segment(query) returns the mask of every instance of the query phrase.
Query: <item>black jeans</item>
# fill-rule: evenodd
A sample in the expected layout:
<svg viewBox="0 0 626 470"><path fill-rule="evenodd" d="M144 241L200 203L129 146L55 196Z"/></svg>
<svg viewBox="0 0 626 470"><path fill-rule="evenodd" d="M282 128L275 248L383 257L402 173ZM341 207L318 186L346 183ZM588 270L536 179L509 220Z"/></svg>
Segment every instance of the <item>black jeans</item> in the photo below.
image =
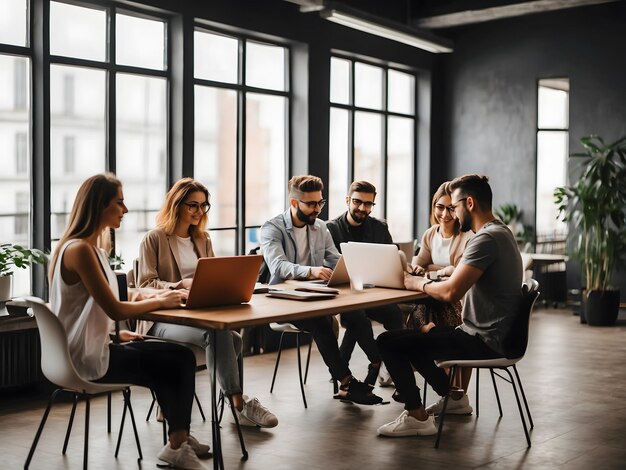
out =
<svg viewBox="0 0 626 470"><path fill-rule="evenodd" d="M385 306L341 314L341 323L346 329L344 336L339 349L344 360L349 363L354 348L357 343L365 353L370 363L377 363L381 361L381 357L374 338L371 320L374 320L382 324L386 330L403 329L403 316L400 308L396 305Z"/></svg>
<svg viewBox="0 0 626 470"><path fill-rule="evenodd" d="M452 327L441 326L432 328L428 333L420 333L413 330L399 330L385 332L378 336L377 341L381 355L394 382L396 389L405 401L405 409L410 410L419 408L422 404L419 389L416 382L412 366L419 372L440 396L446 395L449 390L449 378L444 370L435 365L434 360L451 359L489 359L503 357L489 347L477 336L473 336Z"/></svg>
<svg viewBox="0 0 626 470"><path fill-rule="evenodd" d="M125 383L148 387L155 392L158 402L169 425L169 432L181 430L189 431L190 427L191 411L195 390L195 375L196 363L194 353L189 349L183 346L171 343L146 341L121 344L110 344L109 348L110 354L109 367L105 375L94 382L107 383Z"/></svg>
<svg viewBox="0 0 626 470"><path fill-rule="evenodd" d="M332 377L336 380L340 381L345 377L351 375L351 372L346 361L340 355L335 335L332 328L332 321L329 316L321 317L290 322L298 328L309 332L314 340L325 363L328 367Z"/></svg>

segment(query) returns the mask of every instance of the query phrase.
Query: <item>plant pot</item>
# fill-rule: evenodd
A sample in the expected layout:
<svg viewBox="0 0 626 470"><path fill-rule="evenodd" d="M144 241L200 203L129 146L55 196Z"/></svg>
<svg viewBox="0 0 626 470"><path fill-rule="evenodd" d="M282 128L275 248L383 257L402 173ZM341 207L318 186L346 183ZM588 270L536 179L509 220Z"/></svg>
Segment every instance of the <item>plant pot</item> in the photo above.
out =
<svg viewBox="0 0 626 470"><path fill-rule="evenodd" d="M580 306L580 323L583 324L587 324L586 314L585 309L587 294L587 292L585 288L581 289Z"/></svg>
<svg viewBox="0 0 626 470"><path fill-rule="evenodd" d="M4 316L8 314L5 303L12 299L12 275L8 275L4 276L0 276L0 316Z"/></svg>
<svg viewBox="0 0 626 470"><path fill-rule="evenodd" d="M614 290L600 291L598 290L590 290L584 298L584 311L587 322L590 326L613 326L616 322L619 311L620 290Z"/></svg>

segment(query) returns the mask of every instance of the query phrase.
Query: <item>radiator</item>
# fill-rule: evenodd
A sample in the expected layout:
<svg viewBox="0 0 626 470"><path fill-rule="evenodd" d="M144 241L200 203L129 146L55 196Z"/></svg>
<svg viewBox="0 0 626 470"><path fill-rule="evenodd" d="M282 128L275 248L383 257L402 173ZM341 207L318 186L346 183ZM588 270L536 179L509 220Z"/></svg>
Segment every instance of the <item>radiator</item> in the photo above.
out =
<svg viewBox="0 0 626 470"><path fill-rule="evenodd" d="M4 388L20 386L41 382L44 378L42 373L40 364L41 358L41 351L39 335L37 328L28 328L26 329L12 329L9 331L0 331L0 388Z"/></svg>

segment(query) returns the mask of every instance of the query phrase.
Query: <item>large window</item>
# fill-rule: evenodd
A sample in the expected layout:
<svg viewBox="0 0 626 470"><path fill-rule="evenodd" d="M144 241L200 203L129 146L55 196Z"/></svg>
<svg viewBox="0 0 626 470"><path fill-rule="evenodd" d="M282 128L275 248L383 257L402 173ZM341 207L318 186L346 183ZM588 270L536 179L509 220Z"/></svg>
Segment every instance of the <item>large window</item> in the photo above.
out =
<svg viewBox="0 0 626 470"><path fill-rule="evenodd" d="M374 216L386 218L395 241L406 241L414 239L414 224L415 196L414 192L415 154L415 96L416 79L413 74L391 68L342 57L331 57L329 179L329 217L334 217L346 210L345 199L347 189L352 180L367 180L376 186L378 194Z"/></svg>
<svg viewBox="0 0 626 470"><path fill-rule="evenodd" d="M194 35L195 129L194 176L208 187L213 205L209 214L209 221L215 252L219 255L239 254L259 245L258 229L263 222L284 210L286 194L286 177L288 156L289 88L288 78L289 62L289 49L281 45L257 42L251 39L230 36L198 28Z"/></svg>
<svg viewBox="0 0 626 470"><path fill-rule="evenodd" d="M1 190L0 207L0 241L16 243L26 246L30 246L30 232L29 228L31 187L30 182L30 142L31 138L30 111L30 82L31 52L28 42L28 5L26 0L0 0L0 149L0 186ZM13 294L17 296L30 293L30 270L17 269L14 276Z"/></svg>
<svg viewBox="0 0 626 470"><path fill-rule="evenodd" d="M88 177L101 171L114 171L124 185L125 202L130 210L115 238L116 253L124 258L126 270L137 256L140 239L154 224L154 215L162 203L167 186L166 165L168 136L167 119L168 77L166 48L167 22L160 18L149 18L129 10L55 2L50 3L50 47L51 55L50 80L51 236L54 241L61 235L79 185Z"/></svg>
<svg viewBox="0 0 626 470"><path fill-rule="evenodd" d="M567 170L569 129L569 79L565 78L556 79L541 79L538 83L537 166L536 209L536 232L538 247L538 251L542 250L541 245L552 246L556 243L563 243L567 233L567 224L557 219L557 211L553 194L556 187L567 185Z"/></svg>

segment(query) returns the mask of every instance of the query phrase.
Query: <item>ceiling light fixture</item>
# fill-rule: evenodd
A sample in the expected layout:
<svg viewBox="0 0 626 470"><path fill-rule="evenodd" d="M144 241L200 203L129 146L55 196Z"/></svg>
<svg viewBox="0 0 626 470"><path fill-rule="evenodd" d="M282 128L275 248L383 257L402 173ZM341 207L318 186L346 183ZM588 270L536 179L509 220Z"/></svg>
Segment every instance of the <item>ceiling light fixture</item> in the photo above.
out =
<svg viewBox="0 0 626 470"><path fill-rule="evenodd" d="M355 13L342 11L332 8L321 10L320 16L328 20L341 25L391 40L434 53L448 53L453 52L452 41L438 37L428 32L409 27L399 23L384 21L377 17L373 17L360 13Z"/></svg>

